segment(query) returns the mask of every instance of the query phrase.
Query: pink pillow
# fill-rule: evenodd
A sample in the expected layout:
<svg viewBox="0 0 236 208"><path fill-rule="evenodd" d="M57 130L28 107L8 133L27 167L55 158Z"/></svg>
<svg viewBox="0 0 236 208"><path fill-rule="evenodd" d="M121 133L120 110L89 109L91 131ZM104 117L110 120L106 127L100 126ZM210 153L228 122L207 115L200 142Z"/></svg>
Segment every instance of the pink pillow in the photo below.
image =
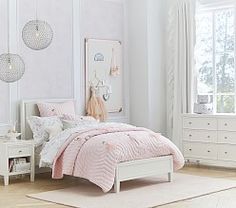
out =
<svg viewBox="0 0 236 208"><path fill-rule="evenodd" d="M60 116L63 116L63 114L70 114L75 115L75 106L73 101L67 101L69 102L61 103L38 103L37 105L39 109L40 115L42 117Z"/></svg>

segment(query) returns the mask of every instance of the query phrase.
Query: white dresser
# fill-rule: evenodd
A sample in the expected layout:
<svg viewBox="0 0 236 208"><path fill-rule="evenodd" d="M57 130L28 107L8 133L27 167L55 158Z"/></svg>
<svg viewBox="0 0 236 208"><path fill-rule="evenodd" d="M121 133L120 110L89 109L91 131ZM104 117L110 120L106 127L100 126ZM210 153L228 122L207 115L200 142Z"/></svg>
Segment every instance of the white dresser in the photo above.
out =
<svg viewBox="0 0 236 208"><path fill-rule="evenodd" d="M196 162L207 165L229 167L236 168L236 115L209 115L187 114L183 114L182 124L183 128L182 132L182 136L183 152L186 160L192 162Z"/></svg>

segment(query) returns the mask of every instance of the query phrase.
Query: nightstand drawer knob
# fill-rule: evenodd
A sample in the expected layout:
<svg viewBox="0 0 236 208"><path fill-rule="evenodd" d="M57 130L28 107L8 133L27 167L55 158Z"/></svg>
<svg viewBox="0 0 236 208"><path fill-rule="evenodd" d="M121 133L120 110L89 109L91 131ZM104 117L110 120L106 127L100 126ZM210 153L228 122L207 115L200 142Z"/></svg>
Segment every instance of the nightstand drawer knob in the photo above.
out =
<svg viewBox="0 0 236 208"><path fill-rule="evenodd" d="M19 150L18 153L22 153L22 150Z"/></svg>
<svg viewBox="0 0 236 208"><path fill-rule="evenodd" d="M223 125L228 126L228 124L226 123Z"/></svg>
<svg viewBox="0 0 236 208"><path fill-rule="evenodd" d="M193 124L191 123L193 122L189 122L189 125Z"/></svg>
<svg viewBox="0 0 236 208"><path fill-rule="evenodd" d="M212 151L209 150L206 152L210 153Z"/></svg>

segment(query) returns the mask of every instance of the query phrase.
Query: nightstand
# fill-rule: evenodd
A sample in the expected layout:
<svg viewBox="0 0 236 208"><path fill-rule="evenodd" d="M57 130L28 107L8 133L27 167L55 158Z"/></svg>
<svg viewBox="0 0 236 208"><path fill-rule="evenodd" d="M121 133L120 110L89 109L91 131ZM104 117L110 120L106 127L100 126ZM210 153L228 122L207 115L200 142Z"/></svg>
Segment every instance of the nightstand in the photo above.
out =
<svg viewBox="0 0 236 208"><path fill-rule="evenodd" d="M30 174L30 182L34 182L35 169L34 158L34 145L33 141L20 140L18 141L12 141L8 140L0 139L0 175L4 177L4 184L5 186L9 184L9 177L12 176L27 174Z"/></svg>

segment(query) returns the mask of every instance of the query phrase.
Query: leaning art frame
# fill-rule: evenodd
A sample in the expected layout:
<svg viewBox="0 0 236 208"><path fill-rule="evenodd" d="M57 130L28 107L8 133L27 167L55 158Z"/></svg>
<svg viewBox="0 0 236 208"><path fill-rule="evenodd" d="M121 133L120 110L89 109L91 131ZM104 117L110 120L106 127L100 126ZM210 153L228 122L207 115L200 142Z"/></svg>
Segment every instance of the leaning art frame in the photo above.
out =
<svg viewBox="0 0 236 208"><path fill-rule="evenodd" d="M89 39L85 39L85 95L86 107L91 94L90 93L90 88L93 87L96 89L96 94L102 98L104 102L107 109L108 113L118 113L123 112L123 81L123 64L122 45L121 41L115 40Z"/></svg>

